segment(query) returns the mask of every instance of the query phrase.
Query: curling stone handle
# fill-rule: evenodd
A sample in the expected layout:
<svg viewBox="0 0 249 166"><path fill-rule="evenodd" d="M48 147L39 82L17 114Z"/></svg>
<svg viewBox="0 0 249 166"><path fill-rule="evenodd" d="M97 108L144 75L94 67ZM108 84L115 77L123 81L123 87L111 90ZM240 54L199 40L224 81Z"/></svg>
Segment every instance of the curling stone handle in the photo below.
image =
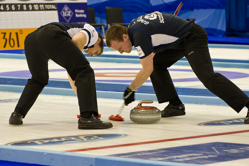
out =
<svg viewBox="0 0 249 166"><path fill-rule="evenodd" d="M143 103L153 103L153 101L151 100L144 100L140 101L138 105L141 105Z"/></svg>

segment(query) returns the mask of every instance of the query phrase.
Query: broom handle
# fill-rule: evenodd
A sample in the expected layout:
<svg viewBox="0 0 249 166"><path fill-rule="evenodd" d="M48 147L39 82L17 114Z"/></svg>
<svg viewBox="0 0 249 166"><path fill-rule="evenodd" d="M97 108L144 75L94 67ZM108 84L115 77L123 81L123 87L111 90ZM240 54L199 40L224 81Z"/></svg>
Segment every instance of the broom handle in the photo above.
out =
<svg viewBox="0 0 249 166"><path fill-rule="evenodd" d="M181 1L177 8L174 14L174 15L178 15L178 14L180 10L183 5L183 3Z"/></svg>
<svg viewBox="0 0 249 166"><path fill-rule="evenodd" d="M120 108L119 111L118 115L120 115L122 112L125 106L125 103L123 103Z"/></svg>

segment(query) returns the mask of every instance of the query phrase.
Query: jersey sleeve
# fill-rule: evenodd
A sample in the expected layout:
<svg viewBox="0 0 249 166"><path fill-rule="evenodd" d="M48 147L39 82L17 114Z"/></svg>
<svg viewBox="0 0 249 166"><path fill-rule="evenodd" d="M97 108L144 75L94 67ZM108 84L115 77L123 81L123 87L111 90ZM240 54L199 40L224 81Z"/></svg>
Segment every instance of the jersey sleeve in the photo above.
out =
<svg viewBox="0 0 249 166"><path fill-rule="evenodd" d="M92 46L97 42L98 38L98 34L94 27L89 24L85 24L81 31L80 32L84 33L86 35L87 41L85 47L89 48L90 47Z"/></svg>
<svg viewBox="0 0 249 166"><path fill-rule="evenodd" d="M139 55L140 60L141 59L144 58L149 55L153 52L153 48L150 35L146 32L141 31L137 29L132 29L131 27L130 32L132 34L132 38L133 44Z"/></svg>

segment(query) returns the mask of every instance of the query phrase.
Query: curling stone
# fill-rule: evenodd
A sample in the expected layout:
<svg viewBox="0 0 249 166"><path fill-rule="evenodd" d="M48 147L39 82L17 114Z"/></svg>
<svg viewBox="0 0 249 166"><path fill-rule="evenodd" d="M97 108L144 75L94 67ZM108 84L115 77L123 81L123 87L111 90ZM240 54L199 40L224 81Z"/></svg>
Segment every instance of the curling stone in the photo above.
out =
<svg viewBox="0 0 249 166"><path fill-rule="evenodd" d="M135 108L130 111L130 118L132 122L140 124L150 124L158 122L161 118L161 111L155 107L149 106L142 106L142 103L153 103L153 101L149 100L142 100L144 101L140 101L139 104Z"/></svg>

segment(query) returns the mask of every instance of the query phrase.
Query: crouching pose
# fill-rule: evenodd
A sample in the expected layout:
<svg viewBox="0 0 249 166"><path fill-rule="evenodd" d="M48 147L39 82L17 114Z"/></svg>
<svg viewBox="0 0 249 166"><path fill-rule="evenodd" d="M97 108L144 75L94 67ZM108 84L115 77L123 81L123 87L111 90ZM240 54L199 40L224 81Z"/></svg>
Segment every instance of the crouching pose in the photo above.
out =
<svg viewBox="0 0 249 166"><path fill-rule="evenodd" d="M139 55L142 68L134 80L126 89L124 93L124 98L126 106L134 100L134 95L136 90L150 77L159 103L169 102L169 103L162 112L162 117L167 117L185 115L185 109L184 105L179 98L169 73L167 69L180 59L184 57L187 59L192 69L198 78L204 85L209 90L224 101L237 112L239 113L243 107L249 107L249 99L247 95L233 83L225 77L219 73L214 72L208 46L208 38L204 28L194 23L194 19L190 19L186 20L172 14L156 12L144 15L143 15L135 19L134 18L127 28L119 25L115 25L109 28L106 35L106 43L108 47L118 51L122 54L123 52L130 53L133 45L135 47ZM249 112L244 120L244 124L249 124Z"/></svg>
<svg viewBox="0 0 249 166"><path fill-rule="evenodd" d="M18 125L23 124L23 119L30 109L43 89L48 83L49 78L48 71L48 60L50 59L67 70L69 76L70 84L77 94L80 113L81 116L78 121L78 129L103 129L112 127L112 123L108 122L104 122L97 118L98 112L96 92L95 79L94 72L89 63L82 52L83 50L92 57L94 55L99 56L103 51L104 44L102 36L89 24L71 23L59 23L55 22L42 26L28 35L25 40L25 53L29 69L32 76L28 81L16 106L9 120L9 124Z"/></svg>

